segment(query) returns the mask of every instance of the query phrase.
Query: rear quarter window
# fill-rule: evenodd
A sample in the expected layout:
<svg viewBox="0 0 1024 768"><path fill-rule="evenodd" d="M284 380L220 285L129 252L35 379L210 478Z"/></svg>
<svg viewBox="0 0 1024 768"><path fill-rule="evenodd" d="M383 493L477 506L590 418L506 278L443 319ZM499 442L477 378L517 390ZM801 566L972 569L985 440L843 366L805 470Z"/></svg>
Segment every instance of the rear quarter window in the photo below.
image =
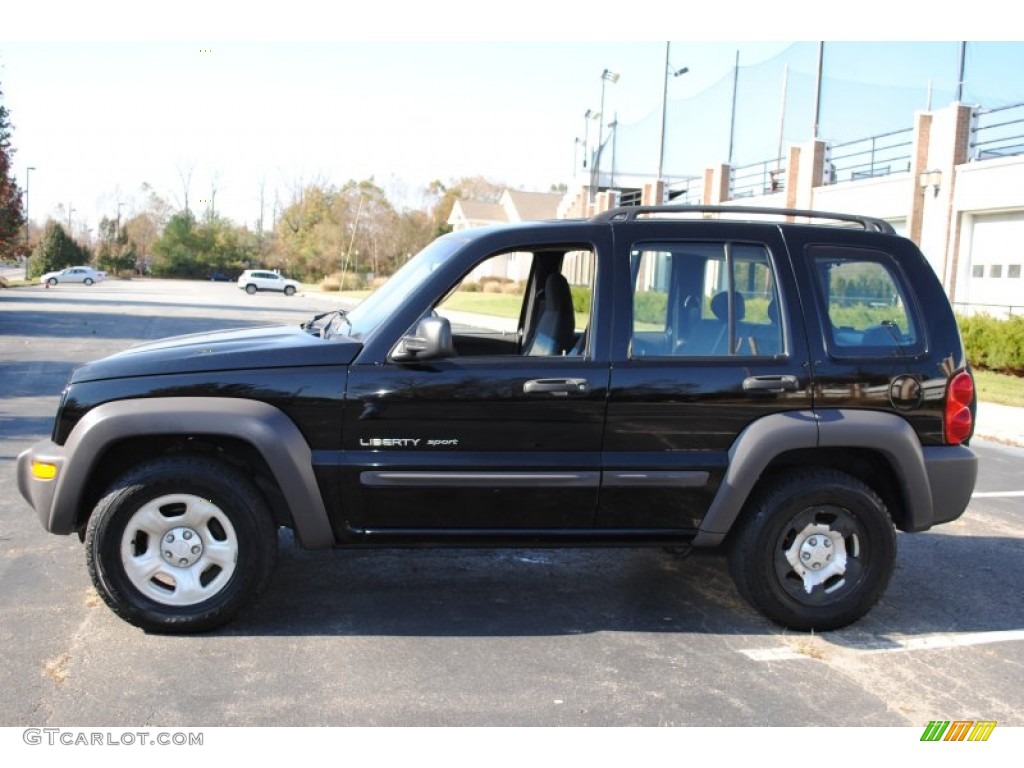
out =
<svg viewBox="0 0 1024 768"><path fill-rule="evenodd" d="M888 253L878 250L816 245L808 247L809 261L813 266L826 346L830 355L837 358L910 356L924 353L925 345L920 318L906 279L896 260Z"/></svg>

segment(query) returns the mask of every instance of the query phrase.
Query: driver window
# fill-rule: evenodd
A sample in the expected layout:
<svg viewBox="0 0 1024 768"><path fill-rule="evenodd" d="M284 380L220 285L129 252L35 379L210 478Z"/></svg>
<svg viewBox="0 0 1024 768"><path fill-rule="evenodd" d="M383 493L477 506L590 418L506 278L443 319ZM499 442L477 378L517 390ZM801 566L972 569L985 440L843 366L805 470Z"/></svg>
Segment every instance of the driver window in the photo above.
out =
<svg viewBox="0 0 1024 768"><path fill-rule="evenodd" d="M450 321L457 355L583 356L586 350L595 262L593 250L589 248L561 248L554 249L520 250L496 253L481 262L459 282L435 308L436 312Z"/></svg>

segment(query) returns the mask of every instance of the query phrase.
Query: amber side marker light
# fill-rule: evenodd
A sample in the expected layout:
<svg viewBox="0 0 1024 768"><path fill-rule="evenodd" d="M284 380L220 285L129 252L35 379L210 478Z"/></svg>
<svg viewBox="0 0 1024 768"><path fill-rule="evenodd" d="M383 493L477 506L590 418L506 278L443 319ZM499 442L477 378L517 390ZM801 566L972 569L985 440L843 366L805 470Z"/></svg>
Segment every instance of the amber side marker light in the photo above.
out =
<svg viewBox="0 0 1024 768"><path fill-rule="evenodd" d="M944 418L944 431L946 443L953 445L960 444L972 434L973 422L970 406L974 398L974 385L972 377L965 371L961 371L949 381L947 388Z"/></svg>
<svg viewBox="0 0 1024 768"><path fill-rule="evenodd" d="M57 465L38 461L33 461L31 467L32 474L36 479L43 480L51 480L55 478L57 474Z"/></svg>

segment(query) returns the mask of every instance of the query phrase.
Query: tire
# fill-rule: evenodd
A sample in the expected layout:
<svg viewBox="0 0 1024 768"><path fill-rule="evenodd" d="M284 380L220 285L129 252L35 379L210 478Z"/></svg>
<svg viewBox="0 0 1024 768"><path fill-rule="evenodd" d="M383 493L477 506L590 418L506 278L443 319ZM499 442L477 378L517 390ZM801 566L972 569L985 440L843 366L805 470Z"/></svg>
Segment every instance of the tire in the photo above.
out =
<svg viewBox="0 0 1024 768"><path fill-rule="evenodd" d="M58 280L55 278L49 278L47 282L48 286L55 286L58 284Z"/></svg>
<svg viewBox="0 0 1024 768"><path fill-rule="evenodd" d="M252 284L248 284L245 289L247 294L252 295L256 293L257 289L256 285Z"/></svg>
<svg viewBox="0 0 1024 768"><path fill-rule="evenodd" d="M739 592L749 603L773 621L789 629L827 631L848 625L863 617L882 596L894 571L897 546L895 529L882 499L868 486L848 474L828 469L809 469L780 476L755 492L745 509L729 554L730 570Z"/></svg>
<svg viewBox="0 0 1024 768"><path fill-rule="evenodd" d="M90 278L85 278L83 282L85 286L92 286L94 281Z"/></svg>
<svg viewBox="0 0 1024 768"><path fill-rule="evenodd" d="M289 285L284 288L284 292L285 296L291 296L295 294L296 290L294 287Z"/></svg>
<svg viewBox="0 0 1024 768"><path fill-rule="evenodd" d="M225 624L263 592L273 571L277 552L277 532L267 505L252 481L235 469L222 463L194 457L164 457L141 464L114 482L95 508L89 522L85 538L88 568L96 589L110 608L121 618L147 631L173 633L205 631Z"/></svg>

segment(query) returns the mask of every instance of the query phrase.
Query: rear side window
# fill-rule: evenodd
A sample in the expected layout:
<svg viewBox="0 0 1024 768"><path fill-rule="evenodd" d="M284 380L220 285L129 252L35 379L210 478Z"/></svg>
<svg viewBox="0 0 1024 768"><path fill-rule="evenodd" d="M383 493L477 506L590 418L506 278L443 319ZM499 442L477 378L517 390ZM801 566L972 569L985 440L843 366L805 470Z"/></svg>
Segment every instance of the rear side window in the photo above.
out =
<svg viewBox="0 0 1024 768"><path fill-rule="evenodd" d="M785 353L774 270L767 249L761 244L729 242L660 242L640 245L632 252L633 302L632 357L726 357L776 356Z"/></svg>
<svg viewBox="0 0 1024 768"><path fill-rule="evenodd" d="M825 336L829 353L836 357L881 357L922 354L925 345L921 333L921 324L901 272L892 257L884 252L865 249L827 246L810 246L809 253L817 279L825 322Z"/></svg>

